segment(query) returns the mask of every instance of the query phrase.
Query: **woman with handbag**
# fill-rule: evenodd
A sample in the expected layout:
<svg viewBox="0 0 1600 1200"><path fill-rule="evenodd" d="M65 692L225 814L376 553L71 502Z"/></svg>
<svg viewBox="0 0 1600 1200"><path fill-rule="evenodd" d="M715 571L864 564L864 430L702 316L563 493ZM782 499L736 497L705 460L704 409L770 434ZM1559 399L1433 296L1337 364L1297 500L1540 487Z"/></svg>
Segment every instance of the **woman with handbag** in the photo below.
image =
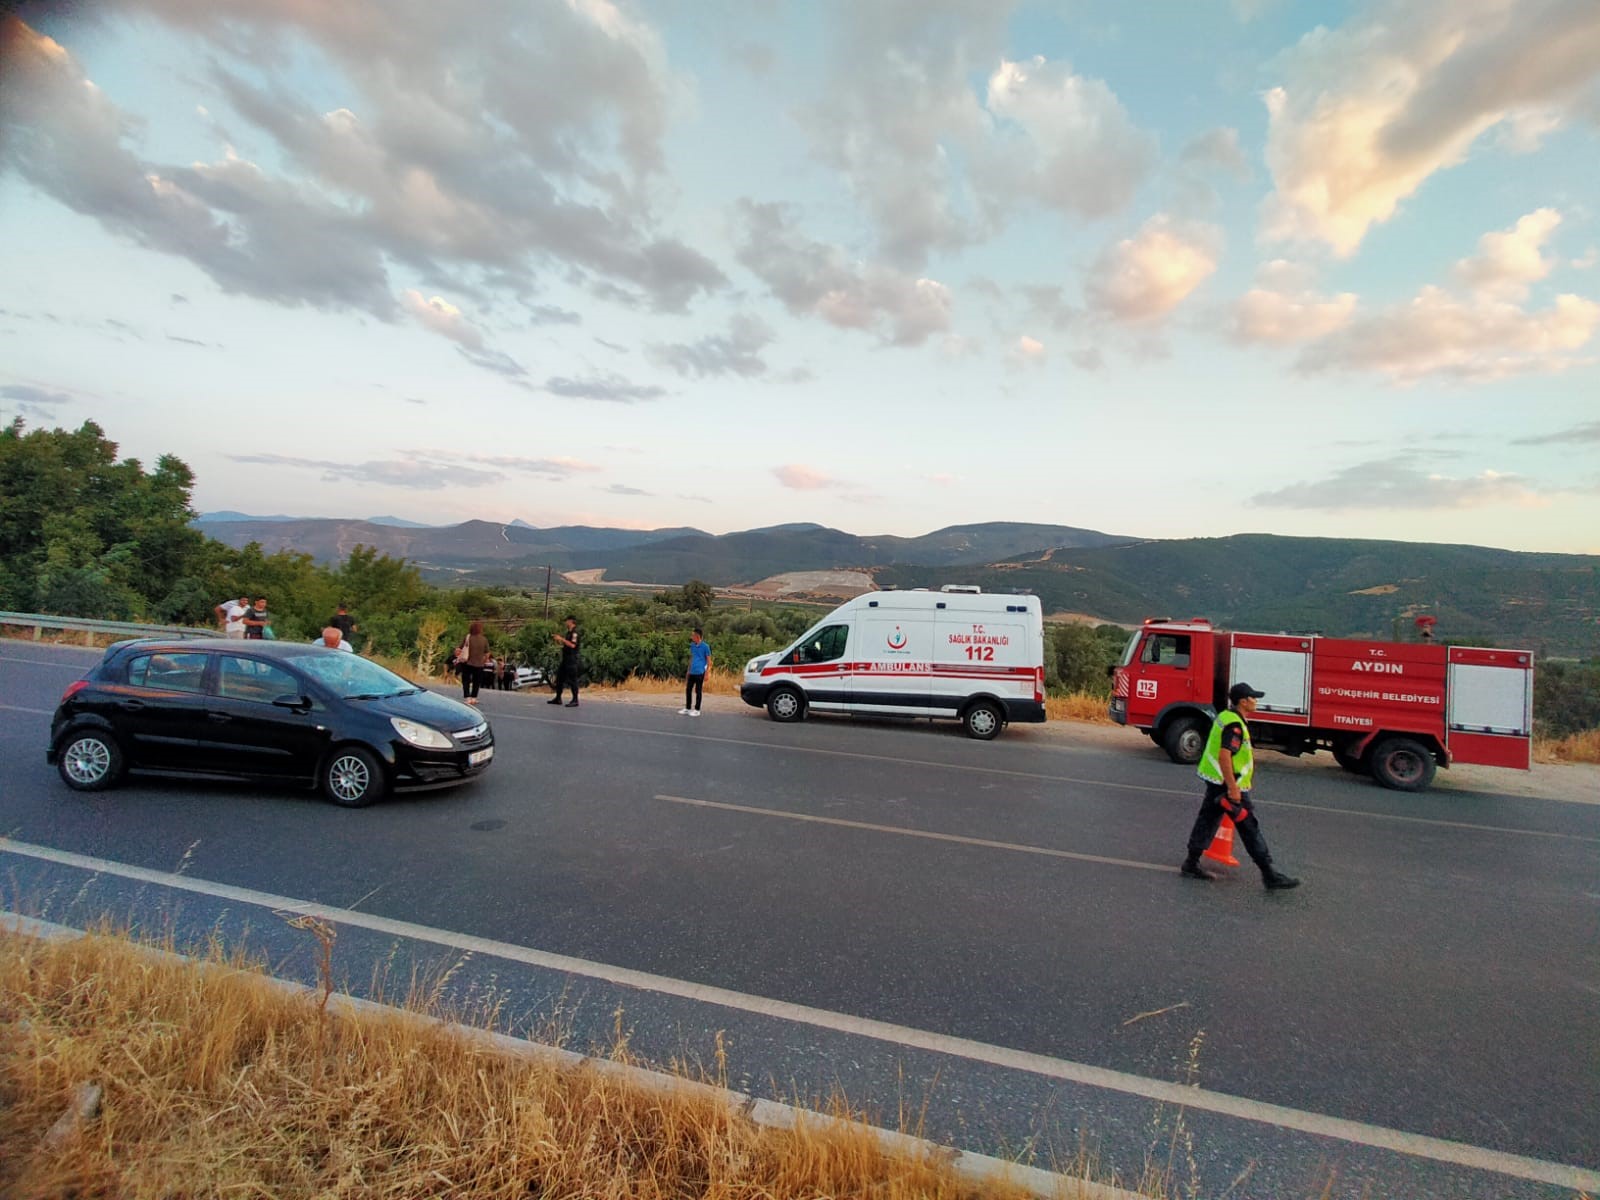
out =
<svg viewBox="0 0 1600 1200"><path fill-rule="evenodd" d="M458 651L464 703L477 707L480 682L483 668L489 654L489 645L481 621L473 621L469 627L468 634Z"/></svg>

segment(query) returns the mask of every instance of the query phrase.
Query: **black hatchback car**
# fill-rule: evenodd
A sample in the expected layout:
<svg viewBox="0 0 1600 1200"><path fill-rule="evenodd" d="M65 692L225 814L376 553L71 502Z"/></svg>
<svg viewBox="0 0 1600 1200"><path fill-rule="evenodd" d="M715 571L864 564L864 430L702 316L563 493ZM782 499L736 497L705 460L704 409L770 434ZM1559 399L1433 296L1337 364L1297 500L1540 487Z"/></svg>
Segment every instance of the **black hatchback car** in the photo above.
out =
<svg viewBox="0 0 1600 1200"><path fill-rule="evenodd" d="M320 787L329 800L349 808L370 804L392 788L441 786L481 775L494 756L491 727L475 709L424 690L365 658L317 645L268 641L144 639L115 643L85 678L68 686L54 715L48 757L69 787L85 792L117 784L129 769L302 782Z"/></svg>

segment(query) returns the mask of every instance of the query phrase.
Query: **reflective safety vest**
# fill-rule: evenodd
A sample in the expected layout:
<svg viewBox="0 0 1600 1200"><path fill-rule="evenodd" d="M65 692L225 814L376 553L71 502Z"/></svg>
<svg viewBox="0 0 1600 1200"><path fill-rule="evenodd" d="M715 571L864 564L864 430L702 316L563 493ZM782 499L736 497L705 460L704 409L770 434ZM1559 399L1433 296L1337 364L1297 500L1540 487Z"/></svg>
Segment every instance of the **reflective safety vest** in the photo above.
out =
<svg viewBox="0 0 1600 1200"><path fill-rule="evenodd" d="M1222 736L1227 726L1237 724L1242 728L1243 744L1233 754L1233 766L1235 778L1241 791L1250 791L1253 774L1253 753L1248 726L1241 714L1232 709L1226 709L1218 715L1211 728L1207 743L1197 768L1197 774L1206 781L1217 784L1225 783L1220 760Z"/></svg>

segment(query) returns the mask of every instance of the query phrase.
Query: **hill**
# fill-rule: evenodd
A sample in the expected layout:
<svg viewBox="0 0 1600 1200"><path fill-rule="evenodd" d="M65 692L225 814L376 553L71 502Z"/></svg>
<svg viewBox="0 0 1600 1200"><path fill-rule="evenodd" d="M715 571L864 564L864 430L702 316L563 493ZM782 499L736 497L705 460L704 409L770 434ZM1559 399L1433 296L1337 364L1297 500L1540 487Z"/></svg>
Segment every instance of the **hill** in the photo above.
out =
<svg viewBox="0 0 1600 1200"><path fill-rule="evenodd" d="M1246 534L1220 538L1141 542L1114 547L1068 548L973 568L888 567L875 573L880 586L930 586L946 582L976 583L987 588L1028 590L1040 595L1047 611L1084 611L1113 621L1136 622L1148 616L1203 616L1232 628L1318 630L1328 635L1390 637L1411 630L1414 617L1424 612L1437 617L1439 638L1523 645L1543 654L1583 657L1600 656L1600 557L1518 552L1474 546Z"/></svg>

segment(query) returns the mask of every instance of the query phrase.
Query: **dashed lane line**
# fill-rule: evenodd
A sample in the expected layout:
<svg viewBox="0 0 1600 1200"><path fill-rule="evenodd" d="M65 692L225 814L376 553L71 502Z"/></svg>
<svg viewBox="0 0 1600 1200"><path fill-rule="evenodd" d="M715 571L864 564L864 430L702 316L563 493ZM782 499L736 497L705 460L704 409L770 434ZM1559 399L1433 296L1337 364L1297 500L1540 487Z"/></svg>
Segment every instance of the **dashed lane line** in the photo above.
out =
<svg viewBox="0 0 1600 1200"><path fill-rule="evenodd" d="M684 805L756 815L950 843L1094 863L1176 874L1179 870L1176 866L1075 852L1033 845L1004 842L995 840L801 813L791 811L666 795L655 795L653 799Z"/></svg>
<svg viewBox="0 0 1600 1200"><path fill-rule="evenodd" d="M315 915L388 935L509 960L627 987L1028 1073L1076 1084L1447 1164L1590 1193L1600 1192L1600 1171L1253 1100L1247 1098L933 1032L562 955L303 900L0 838L1 852L285 912Z"/></svg>

